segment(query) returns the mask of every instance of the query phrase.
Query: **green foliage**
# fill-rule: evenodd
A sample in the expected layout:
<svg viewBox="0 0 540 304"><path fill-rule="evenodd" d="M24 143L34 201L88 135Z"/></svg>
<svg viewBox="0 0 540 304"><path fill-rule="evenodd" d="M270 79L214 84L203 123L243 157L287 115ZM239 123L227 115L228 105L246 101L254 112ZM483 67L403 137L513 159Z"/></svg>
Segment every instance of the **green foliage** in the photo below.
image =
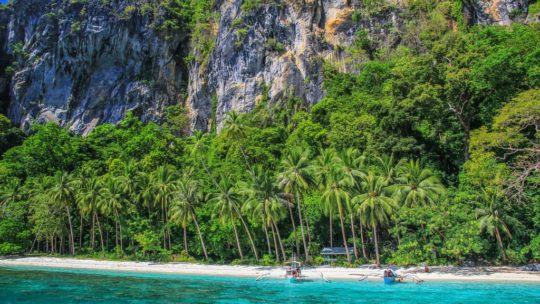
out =
<svg viewBox="0 0 540 304"><path fill-rule="evenodd" d="M537 171L540 67L540 27L533 25L467 27L463 22L461 1L409 1L403 13L409 17L399 46L384 47L372 31L358 31L353 44L342 51L350 53L354 66L346 71L327 61L324 66L325 98L312 107L291 94L272 104L266 83L262 85L260 102L250 114L228 113L219 123L217 95L212 97L211 133L191 132L186 110L178 106L168 107L163 124L143 123L130 112L119 125L102 124L86 137L76 135L54 124L36 125L27 138L4 117L0 117L0 254L16 254L30 251L81 254L102 258L193 262L197 259L244 264L278 265L294 253L315 264L321 264L320 248L331 245L354 247L352 255L333 264L347 266L364 262L414 264L522 263L539 256L540 198L537 188L540 178ZM192 41L191 63L205 66L214 47L217 17L213 0L170 0L126 6L122 15L128 19L138 14L151 20L167 36L180 33ZM243 17L232 21L237 45L244 43L251 29L246 24L254 11L272 1L254 0L242 2ZM382 1L363 1L363 8L352 15L353 22L390 11L395 7ZM275 38L266 40L265 50L282 54L286 47ZM19 63L29 58L20 42L10 47Z"/></svg>
<svg viewBox="0 0 540 304"><path fill-rule="evenodd" d="M21 144L24 138L24 133L18 128L12 125L10 120L6 117L0 113L0 157L6 151L12 147L16 146Z"/></svg>
<svg viewBox="0 0 540 304"><path fill-rule="evenodd" d="M277 52L275 53L281 54L285 52L286 50L284 45L275 38L270 38L266 41L265 45L265 49L272 52Z"/></svg>

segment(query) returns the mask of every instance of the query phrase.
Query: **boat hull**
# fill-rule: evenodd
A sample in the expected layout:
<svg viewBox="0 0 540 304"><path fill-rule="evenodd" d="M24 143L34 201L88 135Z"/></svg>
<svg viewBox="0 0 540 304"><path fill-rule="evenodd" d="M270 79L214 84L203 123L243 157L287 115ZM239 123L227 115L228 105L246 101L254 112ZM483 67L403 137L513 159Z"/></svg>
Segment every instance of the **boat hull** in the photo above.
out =
<svg viewBox="0 0 540 304"><path fill-rule="evenodd" d="M387 284L392 284L396 282L396 277L384 277L384 283Z"/></svg>

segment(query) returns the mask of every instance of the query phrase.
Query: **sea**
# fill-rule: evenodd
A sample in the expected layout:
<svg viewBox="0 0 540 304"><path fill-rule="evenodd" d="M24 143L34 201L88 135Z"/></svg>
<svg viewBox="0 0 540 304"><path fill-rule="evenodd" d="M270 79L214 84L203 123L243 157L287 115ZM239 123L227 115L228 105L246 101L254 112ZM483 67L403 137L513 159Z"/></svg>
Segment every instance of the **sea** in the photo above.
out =
<svg viewBox="0 0 540 304"><path fill-rule="evenodd" d="M480 303L540 303L540 284L526 283L484 282L440 282L406 283L386 285L381 281L354 280L325 282L321 280L293 283L283 279L265 279L258 281L253 278L243 278L235 277L132 273L96 270L81 270L19 266L0 267L0 303L192 303L322 303L326 304L343 303Z"/></svg>

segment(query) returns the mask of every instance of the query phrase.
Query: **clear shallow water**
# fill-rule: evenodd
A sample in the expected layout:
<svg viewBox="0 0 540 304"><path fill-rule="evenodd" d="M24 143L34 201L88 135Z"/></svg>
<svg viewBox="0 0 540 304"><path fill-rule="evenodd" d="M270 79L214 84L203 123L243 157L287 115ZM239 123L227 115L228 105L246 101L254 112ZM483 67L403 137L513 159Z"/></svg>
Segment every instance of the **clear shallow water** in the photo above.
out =
<svg viewBox="0 0 540 304"><path fill-rule="evenodd" d="M282 280L266 280L258 283L252 278L240 278L174 275L122 273L116 272L20 267L0 267L0 303L184 303L369 303L540 303L540 284L470 283L451 283L427 282L419 285L413 284L402 284L386 286L381 282L335 281L330 283L314 282L295 284Z"/></svg>

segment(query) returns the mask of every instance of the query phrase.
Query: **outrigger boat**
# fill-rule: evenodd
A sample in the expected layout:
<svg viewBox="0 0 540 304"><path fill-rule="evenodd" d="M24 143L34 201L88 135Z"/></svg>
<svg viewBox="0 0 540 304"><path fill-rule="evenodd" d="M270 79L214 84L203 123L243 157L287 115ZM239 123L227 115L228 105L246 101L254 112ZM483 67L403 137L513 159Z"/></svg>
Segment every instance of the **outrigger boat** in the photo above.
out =
<svg viewBox="0 0 540 304"><path fill-rule="evenodd" d="M388 268L384 270L383 280L384 279L384 284L392 284L398 282L398 283L402 282L403 278L393 271L392 269Z"/></svg>
<svg viewBox="0 0 540 304"><path fill-rule="evenodd" d="M288 265L286 269L285 278L289 280L292 284L293 283L297 282L303 279L302 272L302 263L296 260L297 259L293 256L292 260L291 261L286 263Z"/></svg>

